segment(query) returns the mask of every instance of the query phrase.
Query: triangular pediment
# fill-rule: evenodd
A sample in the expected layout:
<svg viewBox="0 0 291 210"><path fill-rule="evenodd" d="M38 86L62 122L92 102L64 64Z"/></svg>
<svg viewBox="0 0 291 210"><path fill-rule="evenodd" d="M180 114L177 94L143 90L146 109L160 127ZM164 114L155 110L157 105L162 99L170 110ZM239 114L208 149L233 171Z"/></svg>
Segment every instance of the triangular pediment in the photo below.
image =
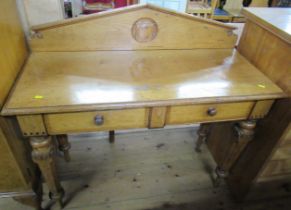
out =
<svg viewBox="0 0 291 210"><path fill-rule="evenodd" d="M108 50L132 50L155 49L185 49L208 48L233 48L236 41L236 35L233 34L234 27L219 22L201 18L148 4L136 5L81 17L51 23L38 26L32 28L32 37L30 44L33 51L85 51Z"/></svg>

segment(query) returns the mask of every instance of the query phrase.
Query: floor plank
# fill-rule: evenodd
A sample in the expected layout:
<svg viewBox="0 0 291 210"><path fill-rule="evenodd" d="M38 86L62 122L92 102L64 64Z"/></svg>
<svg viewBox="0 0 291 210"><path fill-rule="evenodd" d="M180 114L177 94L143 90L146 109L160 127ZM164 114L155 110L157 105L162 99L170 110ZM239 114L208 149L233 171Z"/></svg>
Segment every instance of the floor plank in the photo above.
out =
<svg viewBox="0 0 291 210"><path fill-rule="evenodd" d="M108 142L108 133L92 133L70 136L72 161L66 164L61 155L58 155L58 171L63 185L66 190L66 210L169 210L207 209L214 210L290 210L291 199L285 198L274 200L261 200L239 204L235 203L232 199L227 188L224 183L218 188L213 188L212 181L213 181L215 164L207 149L203 146L203 152L199 154L194 151L194 143L197 138L196 134L197 128L196 126L177 128L144 130L116 132L116 141L113 145ZM0 199L0 209L28 210L29 208L8 199ZM47 199L47 189L45 189L43 207L49 207L51 203ZM58 209L55 205L51 209Z"/></svg>

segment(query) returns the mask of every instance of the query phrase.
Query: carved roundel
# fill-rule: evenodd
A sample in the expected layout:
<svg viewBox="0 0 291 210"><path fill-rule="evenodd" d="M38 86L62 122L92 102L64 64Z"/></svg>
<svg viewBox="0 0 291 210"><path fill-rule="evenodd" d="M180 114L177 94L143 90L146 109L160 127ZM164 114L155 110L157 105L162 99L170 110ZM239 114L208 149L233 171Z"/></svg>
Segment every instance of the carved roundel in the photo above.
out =
<svg viewBox="0 0 291 210"><path fill-rule="evenodd" d="M132 35L134 39L138 42L149 42L153 40L157 36L158 30L158 26L156 22L153 19L149 18L140 18L133 24L132 29Z"/></svg>

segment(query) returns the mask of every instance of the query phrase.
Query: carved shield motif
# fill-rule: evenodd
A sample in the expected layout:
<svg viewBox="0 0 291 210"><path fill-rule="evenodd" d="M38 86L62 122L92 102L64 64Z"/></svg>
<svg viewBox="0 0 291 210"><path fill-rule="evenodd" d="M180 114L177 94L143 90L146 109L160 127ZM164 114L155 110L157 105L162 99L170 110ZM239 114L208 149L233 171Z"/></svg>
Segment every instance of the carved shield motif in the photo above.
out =
<svg viewBox="0 0 291 210"><path fill-rule="evenodd" d="M132 29L132 35L135 40L139 42L147 42L151 41L157 36L158 30L158 26L156 22L153 19L149 18L140 18L133 24Z"/></svg>

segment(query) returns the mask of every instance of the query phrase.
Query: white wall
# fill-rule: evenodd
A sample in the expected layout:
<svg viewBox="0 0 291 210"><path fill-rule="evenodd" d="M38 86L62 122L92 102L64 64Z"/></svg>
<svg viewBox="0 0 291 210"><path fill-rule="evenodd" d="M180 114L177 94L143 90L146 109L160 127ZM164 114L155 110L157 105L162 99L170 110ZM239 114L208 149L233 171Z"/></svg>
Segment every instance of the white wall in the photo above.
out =
<svg viewBox="0 0 291 210"><path fill-rule="evenodd" d="M71 0L72 4L72 7L73 17L75 17L79 16L82 12L82 0Z"/></svg>
<svg viewBox="0 0 291 210"><path fill-rule="evenodd" d="M64 19L63 0L22 0L23 2L24 7L28 24L30 26L32 26L46 23L50 22Z"/></svg>
<svg viewBox="0 0 291 210"><path fill-rule="evenodd" d="M22 26L26 36L30 35L29 34L29 27L30 27L28 22L24 6L24 4L23 0L16 0L17 5L19 13L19 15L21 22Z"/></svg>

